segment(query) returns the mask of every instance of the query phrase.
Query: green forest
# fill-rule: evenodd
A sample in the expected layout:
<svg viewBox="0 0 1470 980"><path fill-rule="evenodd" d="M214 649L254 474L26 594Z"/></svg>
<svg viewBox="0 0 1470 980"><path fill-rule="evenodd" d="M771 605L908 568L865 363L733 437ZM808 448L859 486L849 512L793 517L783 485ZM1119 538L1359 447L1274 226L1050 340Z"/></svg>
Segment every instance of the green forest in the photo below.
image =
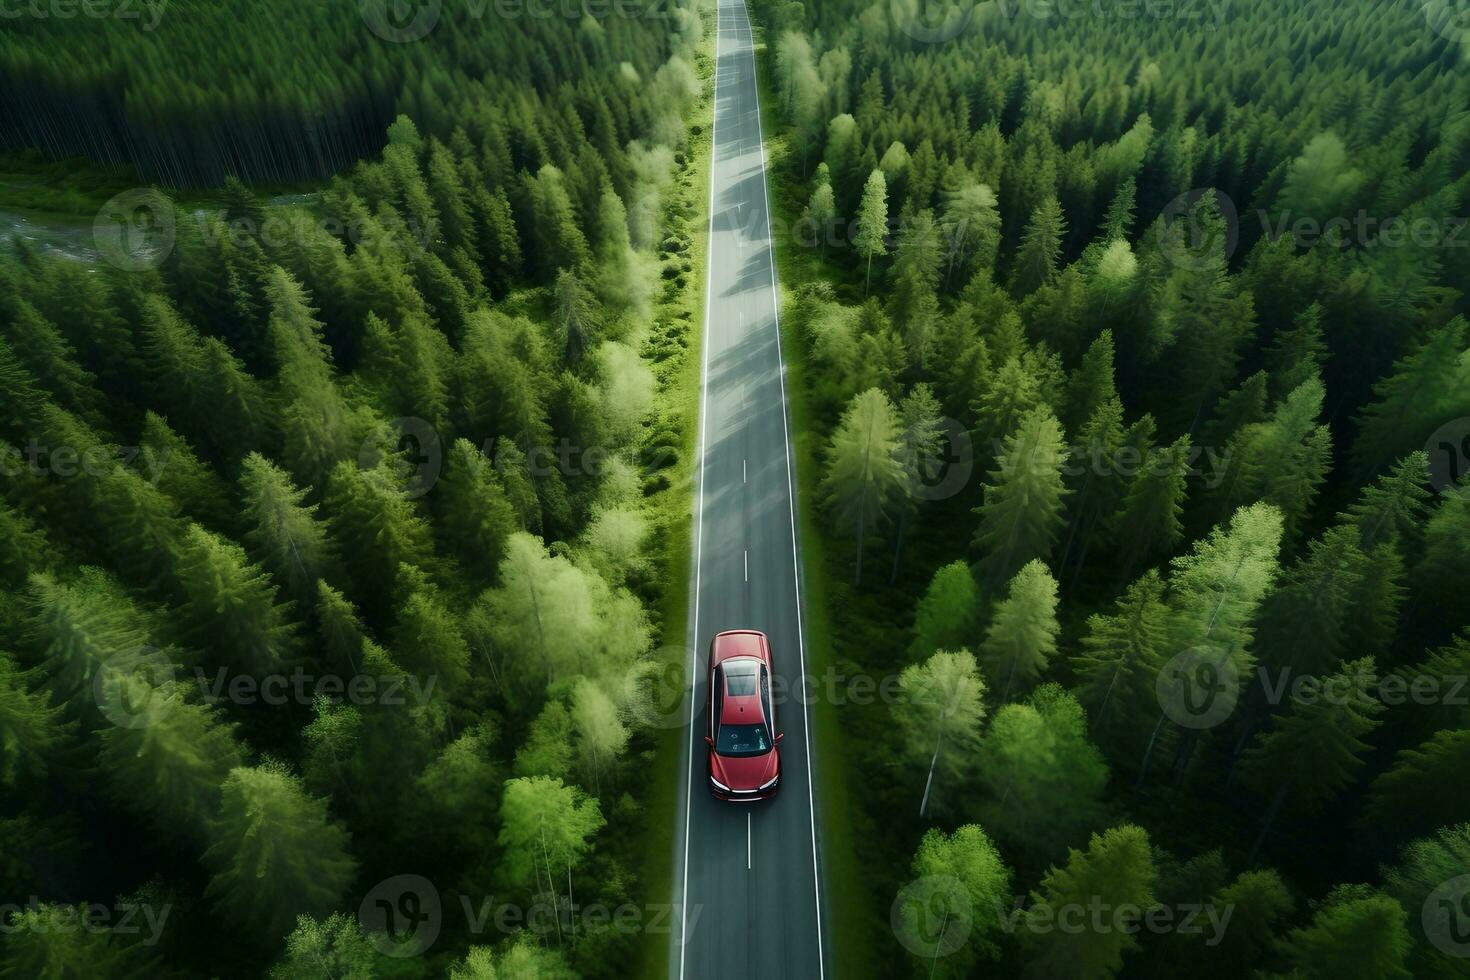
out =
<svg viewBox="0 0 1470 980"><path fill-rule="evenodd" d="M662 648L683 630L682 607L667 615L665 579L682 577L692 419L691 371L709 64L703 11L670 5L659 19L448 23L423 45L390 45L363 27L355 5L195 4L171 11L154 38L115 24L28 20L2 34L6 138L124 166L161 185L117 206L146 213L145 239L98 239L103 261L88 264L16 241L0 258L0 906L0 976L21 978L270 976L283 978L624 976L657 930L647 895L667 882L643 872L668 831L646 813L662 728L652 696ZM302 202L273 205L250 184L338 171ZM169 187L217 184L218 209L174 205ZM609 917L632 901L640 919Z"/></svg>
<svg viewBox="0 0 1470 980"><path fill-rule="evenodd" d="M728 2L648 2L29 0L0 9L0 920L0 979L271 977L279 980L685 978L681 945L728 907L684 909L697 776L698 578L710 239L729 213L712 188ZM769 198L784 421L796 473L791 552L804 611L806 686L813 733L784 742L790 783L768 807L809 807L821 976L1078 980L1470 980L1470 26L1449 1L749 0L760 92L762 133L739 193ZM33 238L7 209L28 202L86 225L85 249ZM724 931L769 946L757 909Z"/></svg>
<svg viewBox="0 0 1470 980"><path fill-rule="evenodd" d="M893 695L838 704L840 756L864 895L837 917L837 946L891 976L1409 978L1470 976L1463 926L1446 917L1470 880L1470 630L1470 333L1465 318L1470 277L1470 125L1466 35L1414 3L1170 5L789 3L765 1L755 15L764 27L786 322L806 380L820 553L837 677L897 677ZM1067 911L1096 907L1090 928L1065 929ZM952 941L940 915L961 922Z"/></svg>

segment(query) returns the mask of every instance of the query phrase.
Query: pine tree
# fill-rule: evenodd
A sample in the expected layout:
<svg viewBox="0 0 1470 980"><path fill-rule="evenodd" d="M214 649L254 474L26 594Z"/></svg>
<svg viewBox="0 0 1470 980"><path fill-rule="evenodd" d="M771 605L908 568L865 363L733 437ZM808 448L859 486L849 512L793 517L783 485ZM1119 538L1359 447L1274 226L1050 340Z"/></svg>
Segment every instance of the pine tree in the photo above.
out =
<svg viewBox="0 0 1470 980"><path fill-rule="evenodd" d="M1247 677L1254 660L1249 650L1257 607L1279 572L1277 556L1282 534L1281 513L1272 505L1260 503L1239 509L1231 518L1228 528L1218 526L1205 538L1196 542L1190 552L1173 559L1168 603L1170 607L1170 646L1180 653L1193 653L1199 664L1209 664L1219 676ZM1140 787L1149 775L1152 757L1169 716L1166 710L1161 710L1143 755L1138 778ZM1187 764L1195 739L1186 736L1176 758L1176 770Z"/></svg>
<svg viewBox="0 0 1470 980"><path fill-rule="evenodd" d="M971 545L981 556L976 566L983 584L993 588L1008 581L1021 567L1033 560L1049 556L1062 523L1062 498L1068 493L1061 478L1066 454L1061 427L1048 409L1043 406L1030 411L1007 438L984 490L984 503L973 512L981 517Z"/></svg>
<svg viewBox="0 0 1470 980"><path fill-rule="evenodd" d="M1310 925L1291 931L1281 943L1281 952L1292 976L1310 980L1350 977L1375 978L1382 980L1408 980L1413 976L1405 967L1413 941L1409 931L1407 914L1397 901L1364 885L1338 885L1316 910Z"/></svg>
<svg viewBox="0 0 1470 980"><path fill-rule="evenodd" d="M907 487L903 468L897 457L900 436L899 417L888 397L875 387L858 394L848 406L832 437L827 450L828 468L821 487L839 528L856 534L855 584L861 585L864 548L868 532L887 520L895 505L904 502Z"/></svg>
<svg viewBox="0 0 1470 980"><path fill-rule="evenodd" d="M1401 458L1388 472L1362 491L1360 500L1350 508L1348 514L1362 535L1361 544L1364 549L1372 549L1382 544L1400 541L1408 543L1418 540L1430 494L1425 485L1428 478L1428 455L1422 451L1415 451Z"/></svg>
<svg viewBox="0 0 1470 980"><path fill-rule="evenodd" d="M348 855L348 834L328 817L326 801L308 796L299 779L278 762L267 762L254 768L235 768L224 781L218 818L212 827L212 843L203 859L215 871L204 893L237 925L266 943L286 934L299 914L321 918L339 907L355 874L354 860Z"/></svg>
<svg viewBox="0 0 1470 980"><path fill-rule="evenodd" d="M982 611L980 590L967 564L963 561L956 561L937 569L917 608L909 654L915 659L928 657L938 650L968 648L979 640L978 631Z"/></svg>
<svg viewBox="0 0 1470 980"><path fill-rule="evenodd" d="M455 553L484 580L492 580L505 551L506 538L517 528L517 515L493 463L468 440L460 439L451 446L437 491L432 500L437 511L436 527L447 550Z"/></svg>
<svg viewBox="0 0 1470 980"><path fill-rule="evenodd" d="M1009 701L1012 695L1034 684L1056 651L1056 638L1059 628L1056 618L1057 583L1041 560L1032 560L1019 571L1010 582L1007 597L997 604L981 648L981 659L992 687L998 688L1001 702Z"/></svg>
<svg viewBox="0 0 1470 980"><path fill-rule="evenodd" d="M433 678L451 690L461 687L469 678L470 651L459 624L460 619L447 606L440 592L415 568L408 566L400 570L399 579L406 594L399 604L391 647L405 669L425 680Z"/></svg>
<svg viewBox="0 0 1470 980"><path fill-rule="evenodd" d="M948 248L944 282L968 281L976 271L993 269L1001 238L1001 220L994 191L987 185L979 182L968 182L945 195L945 204L940 225Z"/></svg>
<svg viewBox="0 0 1470 980"><path fill-rule="evenodd" d="M549 275L552 270L578 268L590 262L590 249L586 238L580 227L574 206L566 188L563 173L551 164L541 167L535 176L527 178L534 265Z"/></svg>
<svg viewBox="0 0 1470 980"><path fill-rule="evenodd" d="M1392 828L1397 835L1423 834L1461 820L1470 802L1470 790L1462 776L1470 760L1470 729L1439 731L1419 746L1399 751L1391 768L1377 777L1372 784L1362 818L1365 825L1377 828Z"/></svg>
<svg viewBox="0 0 1470 980"><path fill-rule="evenodd" d="M1004 843L1036 860L1045 860L1092 830L1104 817L1102 797L1109 773L1101 752L1086 738L1086 718L1075 697L1053 683L1038 688L1026 702L1001 705L977 751L978 782L989 797L981 807L982 821Z"/></svg>
<svg viewBox="0 0 1470 980"><path fill-rule="evenodd" d="M817 181L801 217L803 230L810 233L819 249L819 254L824 260L826 248L835 231L836 208L834 194L826 169L826 164L819 166Z"/></svg>
<svg viewBox="0 0 1470 980"><path fill-rule="evenodd" d="M1394 364L1392 372L1374 385L1374 397L1358 418L1358 436L1353 448L1353 457L1362 472L1370 472L1398 457L1406 446L1421 446L1443 421L1470 414L1470 362L1465 361L1467 323L1464 317L1457 317L1433 331Z"/></svg>
<svg viewBox="0 0 1470 980"><path fill-rule="evenodd" d="M1031 214L1014 261L1010 282L1011 293L1018 298L1025 297L1052 280L1057 271L1066 234L1066 223L1059 201L1053 196L1043 200Z"/></svg>
<svg viewBox="0 0 1470 980"><path fill-rule="evenodd" d="M278 371L282 400L280 423L284 438L284 456L294 475L305 483L319 484L335 462L349 457L352 440L352 414L337 388L330 363L331 354L322 338L322 329L303 287L278 267L273 269L265 291L271 312L268 327Z"/></svg>
<svg viewBox="0 0 1470 980"><path fill-rule="evenodd" d="M252 453L243 460L240 480L243 497L243 511L250 525L245 537L251 556L273 575L276 581L297 604L305 609L316 601L319 581L337 572L335 553L325 525L317 516L318 504L306 504L307 491L295 487L285 472L257 453Z"/></svg>
<svg viewBox="0 0 1470 980"><path fill-rule="evenodd" d="M1314 302L1296 316L1289 328L1280 331L1274 343L1267 351L1267 363L1275 397L1284 397L1303 383L1320 375L1330 353L1324 340L1321 322L1323 311L1320 303Z"/></svg>
<svg viewBox="0 0 1470 980"><path fill-rule="evenodd" d="M1201 957L1198 963L1208 969L1205 975L1225 979L1248 975L1251 969L1258 967L1276 945L1278 925L1290 916L1295 906L1291 893L1275 870L1265 869L1242 872L1232 883L1210 896L1209 903L1218 909L1233 909L1229 928L1219 937L1216 952L1207 959Z"/></svg>
<svg viewBox="0 0 1470 980"><path fill-rule="evenodd" d="M857 218L857 231L854 244L858 252L865 260L865 296L871 280L871 266L873 257L887 254L886 238L888 231L888 213L886 179L882 171L875 168L870 174L865 184Z"/></svg>
<svg viewBox="0 0 1470 980"><path fill-rule="evenodd" d="M1357 545L1358 534L1355 528L1339 526L1309 543L1307 555L1284 573L1275 588L1261 603L1258 646L1264 659L1274 665L1288 665L1307 674L1320 674L1335 666L1352 634L1348 628L1360 585L1366 572L1367 560Z"/></svg>
<svg viewBox="0 0 1470 980"><path fill-rule="evenodd" d="M26 679L9 653L0 652L0 784L13 789L22 776L39 780L45 777L50 756L62 745L61 708L51 704L49 692L28 690Z"/></svg>
<svg viewBox="0 0 1470 980"><path fill-rule="evenodd" d="M1164 602L1164 584L1158 572L1151 569L1128 587L1110 615L1094 614L1087 620L1087 631L1081 641L1082 650L1072 658L1072 668L1078 679L1076 690L1080 703L1089 711L1094 731L1116 739L1140 731L1157 706L1155 682L1167 651L1168 609Z"/></svg>
<svg viewBox="0 0 1470 980"><path fill-rule="evenodd" d="M1066 399L1067 410L1064 420L1069 428L1075 429L1093 417L1104 406L1118 398L1114 380L1114 345L1112 332L1104 329L1092 342L1077 368L1068 379Z"/></svg>
<svg viewBox="0 0 1470 980"><path fill-rule="evenodd" d="M1383 871L1383 889L1406 910L1427 909L1425 931L1449 924L1448 910L1428 904L1431 895L1445 883L1470 871L1470 822L1439 829L1433 836L1415 840L1404 846L1399 864ZM1454 956L1452 950L1441 949L1432 943L1416 942L1411 952L1408 970L1414 977L1451 978L1463 973L1463 958Z"/></svg>
<svg viewBox="0 0 1470 980"><path fill-rule="evenodd" d="M1032 892L1032 905L1026 914L1029 927L1018 933L1024 958L1023 976L1038 978L1064 976L1081 980L1107 980L1117 975L1123 964L1123 955L1139 946L1133 935L1120 929L1057 929L1058 916L1064 909L1094 907L1098 902L1114 910L1125 904L1145 908L1152 906L1156 874L1152 850L1147 833L1135 825L1124 825L1091 836L1087 851L1071 850L1065 866L1051 868L1042 879L1039 891Z"/></svg>
<svg viewBox="0 0 1470 980"><path fill-rule="evenodd" d="M327 490L326 504L332 535L361 594L362 605L369 610L384 610L397 594L400 569L403 565L425 567L432 555L430 529L403 491L401 478L384 465L362 470L356 462L342 461L332 471Z"/></svg>
<svg viewBox="0 0 1470 980"><path fill-rule="evenodd" d="M943 759L945 773L954 776L964 771L979 737L979 727L985 713L983 697L985 685L979 674L973 655L963 649L956 652L938 651L923 662L906 667L899 677L900 700L894 704L894 719L903 735L911 760L929 759L928 773L919 809L921 817L927 808L933 787L935 773Z"/></svg>
<svg viewBox="0 0 1470 980"><path fill-rule="evenodd" d="M928 384L920 383L899 404L899 416L903 428L898 440L897 458L902 468L905 486L904 500L898 510L898 524L895 536L894 558L889 584L896 582L905 534L915 509L914 503L924 496L925 480L941 471L944 425L939 404Z"/></svg>
<svg viewBox="0 0 1470 980"><path fill-rule="evenodd" d="M600 317L593 294L581 282L577 273L569 269L562 269L557 272L554 287L556 306L556 320L567 362L575 366L589 349L595 348L601 333Z"/></svg>
<svg viewBox="0 0 1470 980"><path fill-rule="evenodd" d="M1296 699L1284 714L1278 715L1271 731L1258 739L1241 760L1241 778L1271 799L1253 850L1250 864L1287 800L1304 813L1320 809L1354 781L1368 744L1361 739L1381 724L1377 717L1384 709L1369 686L1375 670L1372 657L1345 663L1340 670L1323 680L1321 696Z"/></svg>
<svg viewBox="0 0 1470 980"><path fill-rule="evenodd" d="M1190 439L1186 434L1167 447L1147 451L1142 469L1129 484L1122 506L1113 523L1113 537L1117 541L1123 561L1122 573L1125 578L1140 564L1153 561L1171 552L1182 541L1183 531L1180 521L1190 465Z"/></svg>
<svg viewBox="0 0 1470 980"><path fill-rule="evenodd" d="M188 701L186 684L169 681L147 690L138 690L127 696L129 704L139 706L129 723L106 726L99 732L101 765L119 802L151 821L164 833L186 833L195 842L207 842L222 786L232 770L244 764L244 749L233 733L233 726L222 722L216 708ZM147 678L125 677L121 682L132 686L149 684Z"/></svg>
<svg viewBox="0 0 1470 980"><path fill-rule="evenodd" d="M997 959L1001 953L996 934L1003 929L1002 910L1010 900L1011 872L983 828L975 824L965 824L950 834L938 829L928 829L918 845L911 868L915 880L922 882L955 882L955 888L937 895L915 894L905 903L902 891L894 906L895 930L901 939L910 935L935 948L925 975L959 978L971 975L978 959ZM941 914L939 933L935 936L932 915ZM942 910L932 907L935 897L945 904Z"/></svg>
<svg viewBox="0 0 1470 980"><path fill-rule="evenodd" d="M211 652L210 660L239 672L262 674L276 672L293 659L296 651L295 627L283 605L277 602L277 587L269 582L260 567L249 562L244 549L196 525L191 525L181 544L176 574L179 588L186 598L181 611L184 624L197 645Z"/></svg>
<svg viewBox="0 0 1470 980"><path fill-rule="evenodd" d="M49 573L32 574L25 599L24 639L57 701L69 703L73 711L80 713L95 710L94 679L115 656L133 657L153 649L147 618L103 570L84 566L73 580L62 582Z"/></svg>

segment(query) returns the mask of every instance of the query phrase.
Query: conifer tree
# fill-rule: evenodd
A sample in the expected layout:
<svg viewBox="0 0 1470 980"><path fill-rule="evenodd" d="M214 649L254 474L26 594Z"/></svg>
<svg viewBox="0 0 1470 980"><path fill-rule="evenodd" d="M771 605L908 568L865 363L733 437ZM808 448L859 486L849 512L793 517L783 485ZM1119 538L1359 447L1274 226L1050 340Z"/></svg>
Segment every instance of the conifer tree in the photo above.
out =
<svg viewBox="0 0 1470 980"><path fill-rule="evenodd" d="M865 296L871 280L871 268L873 256L887 255L886 237L888 232L888 213L886 179L882 170L876 169L870 173L865 184L857 218L857 231L854 243L859 255L865 259Z"/></svg>
<svg viewBox="0 0 1470 980"><path fill-rule="evenodd" d="M1001 841L1038 860L1055 854L1093 829L1103 819L1102 795L1109 775L1102 754L1086 738L1086 718L1075 697L1053 683L1039 688L1024 702L1001 705L979 747L976 765L979 782L989 797L981 808L983 822Z"/></svg>
<svg viewBox="0 0 1470 980"><path fill-rule="evenodd" d="M1044 405L1029 412L1007 438L984 490L984 503L974 511L981 517L971 545L980 555L977 567L982 583L993 588L1008 581L1024 564L1049 556L1063 522L1062 499L1068 493L1061 478L1066 454L1061 427Z"/></svg>
<svg viewBox="0 0 1470 980"><path fill-rule="evenodd" d="M1241 763L1241 777L1270 800L1252 855L1253 859L1285 803L1308 813L1320 809L1354 781L1368 744L1362 739L1382 723L1376 717L1385 709L1369 686L1375 670L1371 657L1342 664L1342 668L1323 681L1322 696L1296 699L1284 714L1277 716L1273 729L1248 750Z"/></svg>
<svg viewBox="0 0 1470 980"><path fill-rule="evenodd" d="M1164 602L1164 584L1157 570L1151 569L1129 586L1110 614L1094 614L1087 620L1087 631L1081 642L1082 650L1072 658L1072 667L1079 680L1076 689L1079 701L1091 717L1093 731L1115 739L1141 730L1157 705L1155 687L1157 674L1167 656L1168 610Z"/></svg>
<svg viewBox="0 0 1470 980"><path fill-rule="evenodd" d="M996 605L981 651L981 659L992 687L999 689L1001 702L1009 701L1012 695L1034 684L1056 651L1056 636L1059 628L1056 619L1057 583L1041 560L1032 560L1019 571L1009 584L1007 597Z"/></svg>
<svg viewBox="0 0 1470 980"><path fill-rule="evenodd" d="M986 685L979 675L974 656L964 649L955 652L937 651L924 662L906 667L899 677L900 700L894 704L894 718L904 736L908 754L914 762L928 758L928 772L919 809L921 817L927 808L941 760L946 774L957 775L968 767L985 711L983 696Z"/></svg>
<svg viewBox="0 0 1470 980"><path fill-rule="evenodd" d="M235 768L224 781L218 818L212 828L212 842L203 859L215 871L204 893L236 924L264 942L274 942L287 933L299 914L321 918L340 906L356 870L348 851L348 834L327 816L326 801L308 796L299 779L278 762L267 762L253 768Z"/></svg>
<svg viewBox="0 0 1470 980"><path fill-rule="evenodd" d="M915 617L914 638L909 649L910 657L925 658L938 650L967 648L978 642L978 629L982 611L980 590L967 564L963 561L955 561L937 570L918 605Z"/></svg>
<svg viewBox="0 0 1470 980"><path fill-rule="evenodd" d="M900 425L898 414L888 397L878 389L872 388L857 395L847 408L832 437L827 450L828 466L822 488L838 526L856 536L855 584L861 585L865 541L869 532L888 520L895 505L903 502L907 490L904 470L896 455L899 449Z"/></svg>
<svg viewBox="0 0 1470 980"><path fill-rule="evenodd" d="M1338 885L1317 909L1310 924L1291 931L1282 941L1281 952L1292 975L1312 980L1357 976L1380 978L1384 980L1408 980L1412 975L1405 967L1412 943L1406 911L1392 898L1377 892L1366 885Z"/></svg>
<svg viewBox="0 0 1470 980"><path fill-rule="evenodd" d="M278 591L258 566L249 562L244 549L196 525L191 526L181 542L176 575L179 589L186 598L180 613L193 641L206 651L207 660L234 670L262 674L278 671L293 659L296 651L295 626L277 597Z"/></svg>
<svg viewBox="0 0 1470 980"><path fill-rule="evenodd" d="M1014 261L1010 282L1011 293L1018 298L1025 297L1050 281L1057 271L1066 232L1066 224L1060 204L1055 197L1048 197L1039 204L1031 214Z"/></svg>
<svg viewBox="0 0 1470 980"><path fill-rule="evenodd" d="M1034 891L1027 917L1030 926L1019 933L1024 960L1023 976L1038 978L1064 976L1086 980L1109 980L1122 970L1124 954L1138 947L1138 942L1131 933L1115 929L1055 929L1059 912L1067 907L1086 908L1099 902L1114 910L1124 903L1147 908L1152 904L1156 873L1153 854L1147 833L1136 825L1123 825L1092 836L1086 851L1070 850L1066 865L1052 867L1042 879L1039 891Z"/></svg>

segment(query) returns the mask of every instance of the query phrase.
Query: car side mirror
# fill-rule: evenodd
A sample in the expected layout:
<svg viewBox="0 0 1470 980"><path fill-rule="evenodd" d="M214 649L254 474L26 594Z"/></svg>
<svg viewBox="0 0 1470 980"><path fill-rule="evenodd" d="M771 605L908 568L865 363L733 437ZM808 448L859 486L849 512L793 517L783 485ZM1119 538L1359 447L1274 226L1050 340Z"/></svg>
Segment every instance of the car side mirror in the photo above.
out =
<svg viewBox="0 0 1470 980"><path fill-rule="evenodd" d="M712 749L716 746L713 738L709 736L705 736L704 740L708 747Z"/></svg>
<svg viewBox="0 0 1470 980"><path fill-rule="evenodd" d="M783 741L785 736L784 732L776 733L775 740L775 744L779 745Z"/></svg>

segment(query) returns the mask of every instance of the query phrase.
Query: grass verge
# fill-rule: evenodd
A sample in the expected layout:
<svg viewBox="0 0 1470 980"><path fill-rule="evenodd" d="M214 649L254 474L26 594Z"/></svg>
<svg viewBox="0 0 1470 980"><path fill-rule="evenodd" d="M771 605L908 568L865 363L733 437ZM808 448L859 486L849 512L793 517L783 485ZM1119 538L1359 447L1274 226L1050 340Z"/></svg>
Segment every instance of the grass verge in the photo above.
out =
<svg viewBox="0 0 1470 980"><path fill-rule="evenodd" d="M664 472L670 484L657 495L655 524L660 535L663 591L659 607L661 667L686 684L690 590L689 571L692 562L694 505L693 481L700 398L706 260L715 55L715 18L705 11L705 37L694 67L706 92L694 113L674 196L667 209L669 237L687 246L665 254L664 267L678 266L683 284L665 293L645 355L657 360L661 425L677 438L678 462ZM645 901L651 905L668 901L673 893L676 820L682 728L662 729L654 744L655 765L644 806L649 817L642 846L641 878ZM644 978L668 977L670 936L645 932L638 952L635 975Z"/></svg>

